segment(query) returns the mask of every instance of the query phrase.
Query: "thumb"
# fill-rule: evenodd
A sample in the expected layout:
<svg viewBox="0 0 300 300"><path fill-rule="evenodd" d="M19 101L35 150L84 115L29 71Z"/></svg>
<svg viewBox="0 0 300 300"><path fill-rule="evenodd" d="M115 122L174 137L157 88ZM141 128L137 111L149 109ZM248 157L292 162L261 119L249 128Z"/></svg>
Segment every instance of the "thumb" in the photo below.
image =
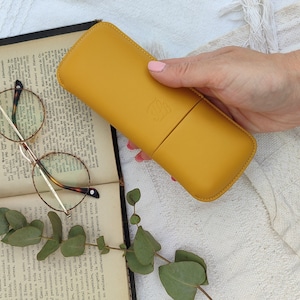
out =
<svg viewBox="0 0 300 300"><path fill-rule="evenodd" d="M201 66L201 62L190 58L179 58L181 59L176 59L161 61L150 61L148 64L148 69L153 78L154 78L159 82L167 86L176 88L181 87L197 87L201 88L206 86L208 78L207 77L207 72L205 72Z"/></svg>

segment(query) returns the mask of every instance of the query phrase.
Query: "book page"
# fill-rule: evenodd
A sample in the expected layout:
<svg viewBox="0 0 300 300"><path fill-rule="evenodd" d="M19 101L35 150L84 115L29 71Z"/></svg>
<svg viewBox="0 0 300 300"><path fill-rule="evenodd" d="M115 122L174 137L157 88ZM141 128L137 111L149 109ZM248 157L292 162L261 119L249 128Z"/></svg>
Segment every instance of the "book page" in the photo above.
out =
<svg viewBox="0 0 300 300"><path fill-rule="evenodd" d="M46 115L43 127L34 138L28 141L27 145L38 158L50 152L57 151L67 152L80 158L87 165L92 185L100 192L100 198L87 197L71 211L70 220L62 212L58 213L62 219L65 240L72 225L82 225L86 232L87 243L96 244L97 237L104 235L106 243L113 247L117 247L124 242L119 180L110 125L82 102L60 87L56 78L56 68L67 51L80 37L85 32L77 32L18 43L0 47L0 92L13 87L16 80L20 80L25 88L37 94L44 103ZM83 256L66 258L58 251L39 263L35 257L42 247L40 244L24 248L13 247L0 243L0 262L2 273L0 280L0 299L73 299L77 300L88 299L130 299L130 294L128 275L125 259L122 251L114 250L106 255L101 255L97 247L88 245ZM21 211L30 222L35 219L41 219L45 224L45 236L51 236L51 225L46 213L51 210L40 198L36 192L32 180L32 165L22 154L17 143L0 136L0 206ZM77 171L75 164L67 171L73 173L67 177L75 176ZM27 156L28 151L21 147Z"/></svg>
<svg viewBox="0 0 300 300"><path fill-rule="evenodd" d="M103 300L120 299L125 300L130 298L129 294L125 259L122 251L112 250L107 254L101 255L97 247L87 246L82 256L65 258L58 250L43 261L37 261L36 256L46 241L43 241L39 244L22 248L0 243L0 263L2 275L0 277L0 299L60 299L87 300L92 299ZM81 225L85 230L87 238L86 243L96 244L96 238L103 235L108 246L117 247L123 243L121 210L120 212L119 184L111 184L96 186L102 195L100 199L87 198L78 206L69 220L63 213L58 214L62 220L64 232L63 240L67 239L67 233L73 225ZM0 202L0 207L7 207L11 209L21 210L29 222L38 218L44 222L45 228L44 236L51 237L52 231L50 222L47 216L48 209L35 193L31 195L3 198Z"/></svg>
<svg viewBox="0 0 300 300"><path fill-rule="evenodd" d="M91 177L92 185L119 181L115 166L115 160L111 136L110 125L78 99L60 87L56 78L57 66L70 47L79 39L83 32L76 32L9 45L0 47L0 70L1 74L0 91L13 87L17 79L23 83L24 88L32 91L38 95L44 103L46 116L44 124L33 141L29 142L29 146L38 158L47 153L54 151L68 152L79 157L88 167ZM0 175L0 197L5 197L35 192L31 177L32 167L28 161L21 155L18 144L8 140L0 135L0 158L1 162Z"/></svg>

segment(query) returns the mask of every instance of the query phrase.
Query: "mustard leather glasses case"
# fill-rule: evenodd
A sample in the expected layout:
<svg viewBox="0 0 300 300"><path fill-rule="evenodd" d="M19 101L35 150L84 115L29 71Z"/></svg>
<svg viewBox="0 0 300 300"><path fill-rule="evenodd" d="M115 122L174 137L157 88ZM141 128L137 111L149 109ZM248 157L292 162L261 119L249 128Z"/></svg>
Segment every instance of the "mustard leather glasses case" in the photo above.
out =
<svg viewBox="0 0 300 300"><path fill-rule="evenodd" d="M147 67L148 62L155 59L120 30L110 23L104 22L99 22L88 30L70 50L63 59L58 68L57 74L60 84L67 90L79 98L105 119L151 157L179 182L194 198L204 201L211 201L217 198L230 188L243 172L253 157L256 149L256 144L253 137L216 108L205 98L194 90L185 88L173 89L162 85L154 80L149 73Z"/></svg>

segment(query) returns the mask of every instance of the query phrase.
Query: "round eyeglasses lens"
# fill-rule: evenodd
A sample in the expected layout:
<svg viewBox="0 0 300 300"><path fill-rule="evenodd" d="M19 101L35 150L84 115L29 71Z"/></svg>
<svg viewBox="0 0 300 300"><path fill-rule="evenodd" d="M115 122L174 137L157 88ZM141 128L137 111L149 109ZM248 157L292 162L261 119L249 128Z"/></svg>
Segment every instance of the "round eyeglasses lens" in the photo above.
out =
<svg viewBox="0 0 300 300"><path fill-rule="evenodd" d="M18 93L19 95L18 101L13 102L16 98L16 94L14 89L11 89L0 92L0 105L3 111L0 110L0 134L1 134L8 139L14 141L27 140L33 137L40 129L44 121L45 116L43 103L42 103L40 98L34 93L28 90L24 89ZM16 127L21 136L18 135L14 129L12 122Z"/></svg>
<svg viewBox="0 0 300 300"><path fill-rule="evenodd" d="M67 153L56 152L54 153L50 153L44 156L39 160L42 166L36 163L33 169L33 182L37 192L43 201L54 210L63 211L68 211L77 206L86 196L87 188L82 192L82 188L86 188L90 187L90 178L88 170L84 163L77 157Z"/></svg>

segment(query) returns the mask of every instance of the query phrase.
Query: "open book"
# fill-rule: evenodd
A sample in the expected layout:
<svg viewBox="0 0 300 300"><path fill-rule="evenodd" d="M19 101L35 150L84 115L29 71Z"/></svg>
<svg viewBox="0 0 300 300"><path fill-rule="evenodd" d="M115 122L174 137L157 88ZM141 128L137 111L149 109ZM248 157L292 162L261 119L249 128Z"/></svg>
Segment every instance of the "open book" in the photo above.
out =
<svg viewBox="0 0 300 300"><path fill-rule="evenodd" d="M64 235L74 225L82 225L87 234L87 243L95 244L98 237L103 235L107 244L117 248L128 236L128 231L123 191L120 185L120 172L116 147L115 133L109 124L80 101L60 87L56 78L56 70L59 63L68 50L94 22L83 24L0 40L0 91L13 87L15 81L20 79L25 87L40 96L45 106L46 114L45 123L30 147L38 157L53 151L61 151L71 153L79 157L87 166L90 173L92 186L100 192L100 198L85 197L82 203L72 210L71 218L67 218L63 213L59 213L63 221ZM1 273L0 280L0 299L128 299L135 298L132 277L128 272L122 251L111 251L106 255L101 255L97 247L87 247L83 256L66 258L58 251L51 255L44 261L38 262L35 255L41 250L41 245L19 248L0 243L0 255ZM42 219L46 225L47 234L51 237L51 227L46 213L51 209L41 200L36 192L31 178L32 166L20 153L18 145L0 136L0 206L21 211L29 220Z"/></svg>

